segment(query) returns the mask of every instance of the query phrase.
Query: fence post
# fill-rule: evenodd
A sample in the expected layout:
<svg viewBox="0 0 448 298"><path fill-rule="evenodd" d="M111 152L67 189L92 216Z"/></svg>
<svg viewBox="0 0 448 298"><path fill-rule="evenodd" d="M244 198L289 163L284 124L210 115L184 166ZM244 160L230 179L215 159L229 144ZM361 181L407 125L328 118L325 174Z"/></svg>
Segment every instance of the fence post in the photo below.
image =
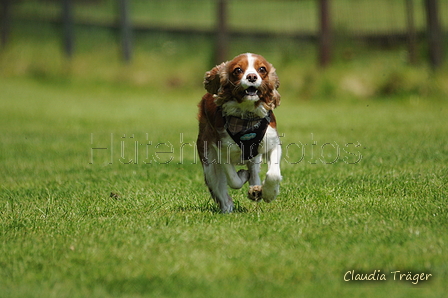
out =
<svg viewBox="0 0 448 298"><path fill-rule="evenodd" d="M123 59L127 63L131 62L132 52L132 32L130 16L129 11L129 0L118 0L119 2L120 27L121 42Z"/></svg>
<svg viewBox="0 0 448 298"><path fill-rule="evenodd" d="M429 56L431 65L434 70L441 66L442 62L442 37L440 25L438 17L438 9L437 0L425 0L425 4L427 25L427 29L429 48Z"/></svg>
<svg viewBox="0 0 448 298"><path fill-rule="evenodd" d="M326 67L330 63L331 57L331 24L330 15L329 0L319 0L319 8L318 6L319 12L320 29L319 40L319 65L322 67Z"/></svg>
<svg viewBox="0 0 448 298"><path fill-rule="evenodd" d="M63 39L64 47L64 51L66 55L69 59L72 57L74 49L74 32L73 9L73 5L72 0L62 0L62 12L63 32L64 36Z"/></svg>
<svg viewBox="0 0 448 298"><path fill-rule="evenodd" d="M405 0L406 2L406 9L407 31L408 51L408 55L409 63L412 64L416 64L417 62L416 47L416 33L414 17L414 4L413 0Z"/></svg>
<svg viewBox="0 0 448 298"><path fill-rule="evenodd" d="M215 57L214 61L216 65L222 62L227 60L228 52L228 39L229 41L228 32L228 24L227 20L228 16L227 4L228 4L227 0L219 0L217 7L217 18L218 22L217 23L216 33L215 50L215 54L214 52Z"/></svg>
<svg viewBox="0 0 448 298"><path fill-rule="evenodd" d="M1 24L0 22L1 34L1 46L2 48L6 47L7 42L8 42L10 31L10 12L11 4L10 0L0 0L1 7L0 16Z"/></svg>

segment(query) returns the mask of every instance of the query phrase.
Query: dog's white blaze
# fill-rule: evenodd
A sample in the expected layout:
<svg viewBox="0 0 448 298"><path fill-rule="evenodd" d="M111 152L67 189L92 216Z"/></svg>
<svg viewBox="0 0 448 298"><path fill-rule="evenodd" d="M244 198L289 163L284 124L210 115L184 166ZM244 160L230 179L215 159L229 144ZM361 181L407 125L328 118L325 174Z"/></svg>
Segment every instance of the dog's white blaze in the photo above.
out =
<svg viewBox="0 0 448 298"><path fill-rule="evenodd" d="M246 56L247 54L248 63L248 67L246 71L245 76L250 73L256 73L255 66L254 67L255 62L255 58L253 57L251 53L247 53Z"/></svg>
<svg viewBox="0 0 448 298"><path fill-rule="evenodd" d="M250 53L246 54L248 61L248 67L245 72L242 79L241 78L241 83L245 89L246 88L252 86L253 86L257 88L261 85L262 80L257 71L255 68L255 62L256 58ZM256 82L251 82L247 79L247 75L250 74L256 74L257 78Z"/></svg>

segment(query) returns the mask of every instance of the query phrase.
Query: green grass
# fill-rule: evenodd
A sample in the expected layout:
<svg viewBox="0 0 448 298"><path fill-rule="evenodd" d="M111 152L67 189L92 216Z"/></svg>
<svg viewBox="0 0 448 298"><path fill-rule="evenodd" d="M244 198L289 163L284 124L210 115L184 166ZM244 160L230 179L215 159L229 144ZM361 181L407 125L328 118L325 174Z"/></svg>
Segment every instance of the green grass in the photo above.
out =
<svg viewBox="0 0 448 298"><path fill-rule="evenodd" d="M406 52L400 47L385 51L345 44L336 50L334 63L324 71L315 67L315 48L310 44L281 39L269 45L257 39L236 39L232 45L231 55L249 51L260 53L276 66L281 82L282 104L276 112L283 144L281 196L271 204L254 204L245 197L245 189L231 191L236 203L235 214L221 215L210 199L193 146L197 134L196 105L203 93L202 80L204 72L210 68L212 42L203 37L171 36L160 34L136 34L134 58L128 66L120 62L114 35L109 31L77 28L76 54L70 62L60 53L59 27L25 22L13 26L11 43L0 52L0 290L2 297L274 297L445 297L447 290L447 211L448 149L446 120L448 115L446 66L434 74L422 63L414 67L406 65ZM387 282L343 282L344 274L350 270L366 274L378 270L387 274ZM413 285L409 282L394 281L390 271L433 274L429 281Z"/></svg>
<svg viewBox="0 0 448 298"><path fill-rule="evenodd" d="M444 100L412 96L401 99L301 101L285 90L282 104L276 113L283 142L284 156L282 164L284 178L279 199L270 204L254 204L245 198L245 190L231 190L237 206L235 214L221 215L211 201L192 147L197 132L196 105L202 93L201 88L159 90L102 84L54 82L24 77L3 77L0 82L0 228L0 291L3 297L225 297L321 297L325 296L384 297L443 297L447 290L447 170L448 157L447 128L448 103ZM387 274L387 282L343 282L343 275L350 270L367 273L377 270ZM432 273L432 278L415 286L408 282L393 281L390 271ZM135 141L139 142L138 160L135 164ZM162 144L172 143L173 153L158 153L172 150ZM107 150L94 149L92 158L91 147L107 147ZM133 164L121 163L134 158Z"/></svg>
<svg viewBox="0 0 448 298"><path fill-rule="evenodd" d="M108 86L110 84L141 89L150 88L165 88L169 89L184 88L191 90L200 89L204 72L213 66L213 41L203 36L173 35L152 33L135 35L135 46L132 63L124 65L120 59L120 50L114 34L107 30L93 30L78 28L74 56L70 61L61 52L60 29L48 24L28 22L15 24L10 44L0 52L0 75L6 77L28 77L61 85L77 82L82 84L86 81ZM448 72L446 63L436 72L432 72L424 62L423 51L417 66L407 65L407 53L404 47L399 46L388 51L372 47L367 47L346 43L335 48L332 66L323 71L317 67L316 48L311 43L279 38L273 45L261 39L251 38L236 38L231 44L229 58L245 52L261 53L276 67L281 78L282 89L295 98L311 100L318 98L354 98L371 99L379 97L400 96L413 96L417 100L421 97L445 97L448 92Z"/></svg>

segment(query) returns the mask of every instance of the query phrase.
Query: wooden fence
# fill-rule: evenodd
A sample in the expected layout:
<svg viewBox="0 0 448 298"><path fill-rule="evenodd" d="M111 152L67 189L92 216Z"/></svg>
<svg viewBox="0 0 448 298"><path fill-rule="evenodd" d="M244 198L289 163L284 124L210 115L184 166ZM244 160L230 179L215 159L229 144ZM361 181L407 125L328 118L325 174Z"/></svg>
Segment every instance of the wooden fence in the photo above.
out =
<svg viewBox="0 0 448 298"><path fill-rule="evenodd" d="M240 35L263 36L268 37L274 33L266 32L256 32L232 31L229 27L229 7L232 3L228 0L216 0L215 13L216 25L211 29L172 28L136 25L131 22L129 6L132 0L116 0L119 23L84 23L84 25L99 26L105 26L119 29L123 61L129 62L132 58L132 31L157 30L169 32L198 33L210 35L215 41L215 59L217 63L228 59L228 46L233 37ZM281 35L314 41L318 49L318 62L320 66L325 67L331 63L335 37L333 27L333 17L330 7L334 2L330 0L317 0L316 13L319 18L316 33L310 33L298 32L297 34L289 32L285 33L275 33L276 36ZM423 0L426 13L426 26L427 30L424 35L427 39L429 63L434 68L441 67L444 54L442 41L444 33L441 26L439 11L439 0ZM62 24L64 35L63 39L65 55L70 58L75 52L75 24L82 24L82 21L75 21L73 11L74 0L61 0L61 17L52 19L48 21ZM395 39L407 41L410 63L416 63L416 46L417 38L420 33L416 29L414 18L414 0L396 0L404 2L406 11L406 33L396 33ZM11 7L14 0L0 0L0 32L2 48L8 43L11 27ZM373 35L365 35L361 37L378 39L385 38L390 38L390 35L375 34Z"/></svg>

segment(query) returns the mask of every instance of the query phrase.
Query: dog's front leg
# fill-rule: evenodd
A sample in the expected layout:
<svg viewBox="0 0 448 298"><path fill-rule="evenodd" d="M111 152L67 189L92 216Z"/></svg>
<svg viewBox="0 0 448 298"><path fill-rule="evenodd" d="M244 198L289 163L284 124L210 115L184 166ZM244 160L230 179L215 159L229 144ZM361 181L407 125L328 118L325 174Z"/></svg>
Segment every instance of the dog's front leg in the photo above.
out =
<svg viewBox="0 0 448 298"><path fill-rule="evenodd" d="M261 200L262 196L262 189L260 177L260 169L262 161L262 157L261 154L257 155L257 156L250 160L246 163L250 174L249 185L250 183L248 194L248 198L254 201L258 201Z"/></svg>
<svg viewBox="0 0 448 298"><path fill-rule="evenodd" d="M249 179L249 172L246 170L239 170L237 173L233 164L226 163L228 164L222 164L222 166L225 172L227 180L228 185L232 188L235 189L240 189Z"/></svg>
<svg viewBox="0 0 448 298"><path fill-rule="evenodd" d="M263 183L263 192L262 197L265 202L270 202L274 200L279 193L279 185L282 179L280 168L280 163L282 150L280 145L275 145L272 149L267 155L268 169L265 180Z"/></svg>

